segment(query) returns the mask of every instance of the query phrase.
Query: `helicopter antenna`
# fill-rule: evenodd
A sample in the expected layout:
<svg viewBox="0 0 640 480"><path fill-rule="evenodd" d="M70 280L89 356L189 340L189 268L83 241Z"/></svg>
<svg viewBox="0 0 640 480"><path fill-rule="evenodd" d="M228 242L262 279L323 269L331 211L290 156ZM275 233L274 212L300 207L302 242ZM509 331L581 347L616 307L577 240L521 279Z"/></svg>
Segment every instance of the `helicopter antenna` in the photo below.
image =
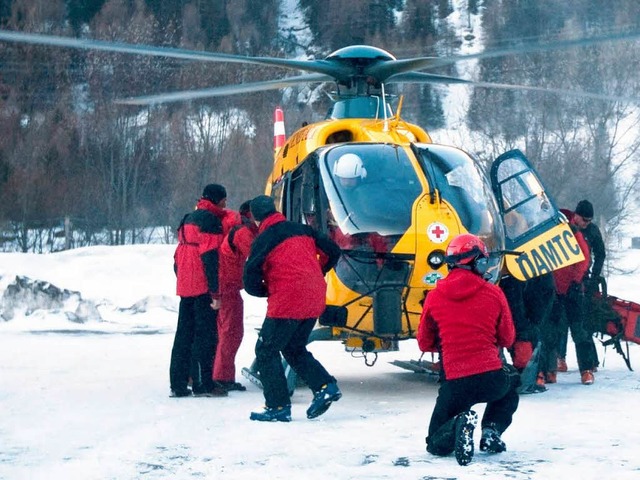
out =
<svg viewBox="0 0 640 480"><path fill-rule="evenodd" d="M401 112L403 105L404 95L401 95L397 106L395 115L397 120L400 121Z"/></svg>
<svg viewBox="0 0 640 480"><path fill-rule="evenodd" d="M381 83L382 102L383 112L384 122L384 126L383 131L388 133L389 129L389 125L387 113L387 105L386 98L385 87L384 83Z"/></svg>

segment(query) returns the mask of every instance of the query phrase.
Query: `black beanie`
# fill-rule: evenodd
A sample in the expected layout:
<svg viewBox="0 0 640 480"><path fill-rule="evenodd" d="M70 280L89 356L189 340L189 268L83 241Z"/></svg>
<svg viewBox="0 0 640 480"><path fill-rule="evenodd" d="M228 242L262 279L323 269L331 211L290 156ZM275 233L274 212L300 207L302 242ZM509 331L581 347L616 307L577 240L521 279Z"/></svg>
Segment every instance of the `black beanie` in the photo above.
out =
<svg viewBox="0 0 640 480"><path fill-rule="evenodd" d="M260 195L253 199L250 204L251 213L256 221L262 221L266 218L272 214L276 212L275 204L272 198L266 195Z"/></svg>
<svg viewBox="0 0 640 480"><path fill-rule="evenodd" d="M247 200L240 205L239 210L240 215L247 218L251 216L250 206L251 200Z"/></svg>
<svg viewBox="0 0 640 480"><path fill-rule="evenodd" d="M592 219L594 215L594 211L593 206L588 200L581 200L577 205L575 212L578 215L586 219Z"/></svg>
<svg viewBox="0 0 640 480"><path fill-rule="evenodd" d="M208 184L204 189L202 194L202 198L208 199L215 204L217 204L223 199L227 198L226 190L224 186L217 184Z"/></svg>

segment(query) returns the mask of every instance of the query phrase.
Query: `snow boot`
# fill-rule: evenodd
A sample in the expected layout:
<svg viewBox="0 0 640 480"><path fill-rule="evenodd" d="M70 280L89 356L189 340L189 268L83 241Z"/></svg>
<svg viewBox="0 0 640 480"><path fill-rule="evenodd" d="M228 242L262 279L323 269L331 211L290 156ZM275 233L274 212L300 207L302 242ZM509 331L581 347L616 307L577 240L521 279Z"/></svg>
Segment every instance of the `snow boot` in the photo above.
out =
<svg viewBox="0 0 640 480"><path fill-rule="evenodd" d="M291 408L290 404L285 406L275 407L264 407L263 411L259 412L251 412L250 416L250 420L268 422L291 422Z"/></svg>
<svg viewBox="0 0 640 480"><path fill-rule="evenodd" d="M247 389L245 386L238 382L230 381L218 381L215 383L217 383L224 389L228 391L246 391Z"/></svg>
<svg viewBox="0 0 640 480"><path fill-rule="evenodd" d="M228 393L226 389L223 388L215 382L214 382L213 386L208 388L204 388L202 387L193 389L193 395L196 397L227 397Z"/></svg>
<svg viewBox="0 0 640 480"><path fill-rule="evenodd" d="M581 372L581 383L585 385L590 385L594 383L594 376L592 371L590 370L585 370Z"/></svg>
<svg viewBox="0 0 640 480"><path fill-rule="evenodd" d="M178 388L174 389L171 389L170 397L177 398L187 397L191 397L192 396L192 392L190 389L186 388Z"/></svg>
<svg viewBox="0 0 640 480"><path fill-rule="evenodd" d="M474 453L473 433L478 419L476 412L472 410L468 410L459 414L456 418L455 425L455 446L454 451L455 457L459 465L465 466L471 463Z"/></svg>
<svg viewBox="0 0 640 480"><path fill-rule="evenodd" d="M336 383L332 382L322 386L320 390L314 394L314 397L307 411L307 418L310 419L315 418L325 413L334 401L338 401L342 396L342 394Z"/></svg>
<svg viewBox="0 0 640 480"><path fill-rule="evenodd" d="M506 445L501 438L500 434L497 429L493 426L487 426L482 428L482 436L480 442L480 449L482 452L493 453L500 453L506 451Z"/></svg>
<svg viewBox="0 0 640 480"><path fill-rule="evenodd" d="M566 361L566 359L562 357L558 357L557 360L557 371L560 372L566 372L568 371L568 367Z"/></svg>

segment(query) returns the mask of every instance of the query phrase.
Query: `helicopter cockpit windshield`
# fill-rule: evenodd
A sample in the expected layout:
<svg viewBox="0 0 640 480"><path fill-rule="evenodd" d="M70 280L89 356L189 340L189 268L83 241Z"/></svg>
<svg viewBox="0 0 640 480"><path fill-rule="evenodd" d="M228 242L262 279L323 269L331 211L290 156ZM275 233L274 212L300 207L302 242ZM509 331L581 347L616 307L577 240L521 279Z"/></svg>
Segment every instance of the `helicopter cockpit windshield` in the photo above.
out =
<svg viewBox="0 0 640 480"><path fill-rule="evenodd" d="M411 225L412 206L422 189L413 166L405 151L396 145L366 143L337 146L328 151L324 158L322 171L323 179L335 226L345 235L353 235L374 233L384 237L401 237Z"/></svg>
<svg viewBox="0 0 640 480"><path fill-rule="evenodd" d="M437 190L441 199L449 203L458 215L462 224L468 232L478 236L484 240L490 250L502 250L504 246L502 240L502 233L503 225L491 186L477 163L467 154L461 150L451 147L439 145L422 145L416 145L417 155L433 190Z"/></svg>

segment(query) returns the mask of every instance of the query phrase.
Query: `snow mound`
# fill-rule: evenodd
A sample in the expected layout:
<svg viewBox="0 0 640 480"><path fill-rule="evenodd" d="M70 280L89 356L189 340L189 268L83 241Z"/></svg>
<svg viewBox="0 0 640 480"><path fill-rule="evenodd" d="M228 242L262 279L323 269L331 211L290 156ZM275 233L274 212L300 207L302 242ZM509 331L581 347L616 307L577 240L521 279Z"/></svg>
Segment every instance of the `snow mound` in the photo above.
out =
<svg viewBox="0 0 640 480"><path fill-rule="evenodd" d="M171 297L163 295L153 295L142 299L133 304L131 307L125 308L121 308L120 311L133 314L144 313L154 309L162 309L174 312L178 311L177 307L178 303L176 297Z"/></svg>
<svg viewBox="0 0 640 480"><path fill-rule="evenodd" d="M31 316L36 312L43 311L54 313L63 313L69 321L76 323L85 323L89 321L103 321L95 304L91 301L83 299L80 292L62 289L48 282L40 280L33 280L25 276L16 276L14 281L9 283L4 291L0 304L0 318L6 321L10 321L18 315Z"/></svg>

